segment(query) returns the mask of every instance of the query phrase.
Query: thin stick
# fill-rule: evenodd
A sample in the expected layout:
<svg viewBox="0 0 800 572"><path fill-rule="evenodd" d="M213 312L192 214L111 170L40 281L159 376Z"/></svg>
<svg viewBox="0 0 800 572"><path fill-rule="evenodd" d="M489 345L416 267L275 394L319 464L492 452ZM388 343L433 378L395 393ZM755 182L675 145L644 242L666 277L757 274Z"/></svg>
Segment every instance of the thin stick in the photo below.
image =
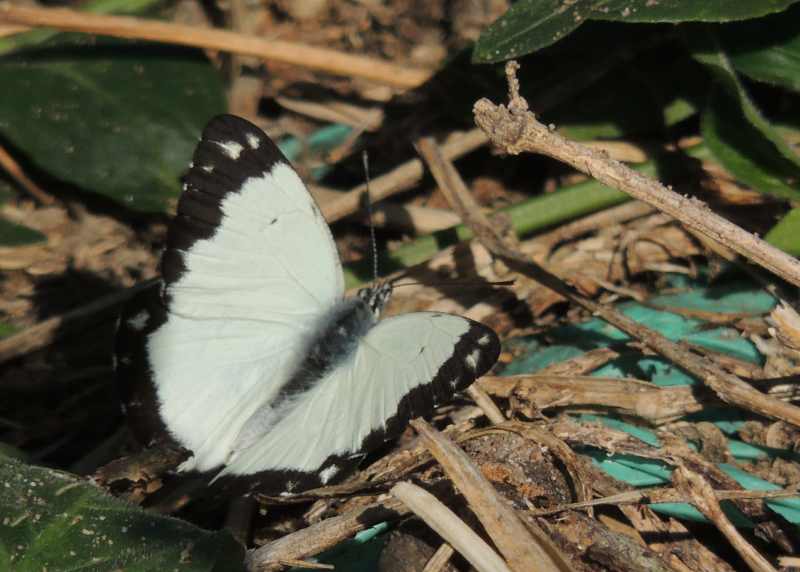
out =
<svg viewBox="0 0 800 572"><path fill-rule="evenodd" d="M401 501L463 556L478 572L511 572L506 564L489 545L465 524L459 517L432 495L420 487L407 482L402 482L394 486L391 491L392 495Z"/></svg>
<svg viewBox="0 0 800 572"><path fill-rule="evenodd" d="M503 260L509 268L530 277L643 343L657 353L694 375L710 388L724 401L771 418L783 420L796 426L800 426L800 408L773 398L758 391L737 377L725 371L710 360L703 359L684 347L671 341L661 334L634 321L612 307L604 306L582 295L574 288L507 244L491 226L475 218L474 213L466 211L460 216L471 226L477 237L493 254ZM511 98L508 108L494 105L484 99L476 103L476 120L494 140L498 136L501 143L507 140L497 133L510 137L509 130L516 129L518 147L521 151L534 135L533 128L525 126L536 120L518 94L518 83L513 72L515 68L507 66ZM645 180L649 186L653 182L639 174L631 171L637 180ZM621 164L614 162L621 170L630 171ZM589 151L575 148L576 152L585 154ZM800 265L799 261L792 259L792 265ZM554 135L545 128L549 139ZM521 136L531 130L529 138ZM800 285L800 271L796 277ZM571 149L575 144L566 142ZM726 221L727 226L735 226ZM453 173L458 176L454 168Z"/></svg>
<svg viewBox="0 0 800 572"><path fill-rule="evenodd" d="M420 418L410 422L420 435L432 454L442 466L448 476L467 500L471 508L500 552L505 558L510 568L516 572L526 572L531 570L550 571L564 571L571 570L572 566L543 532L539 531L534 535L483 475L480 470L461 449Z"/></svg>
<svg viewBox="0 0 800 572"><path fill-rule="evenodd" d="M381 502L362 507L341 515L327 519L276 540L248 553L245 563L248 571L253 572L280 569L283 562L305 559L332 547L359 532L384 521L395 519L409 513L402 502L390 498Z"/></svg>
<svg viewBox="0 0 800 572"><path fill-rule="evenodd" d="M334 50L274 39L267 39L228 31L208 29L124 16L109 16L58 8L29 8L2 2L0 6L0 22L5 23L122 37L219 50L237 54L254 56L273 61L350 77L356 77L399 88L407 89L419 86L430 77L431 71L400 66L374 58L349 54Z"/></svg>
<svg viewBox="0 0 800 572"><path fill-rule="evenodd" d="M420 154L430 169L436 181L449 203L453 206L453 201L466 200L470 204L461 204L459 208L452 209L462 215L467 212L482 224L490 224L488 220L481 212L479 206L469 193L460 193L453 190L452 185L463 184L459 176L454 181L451 171L455 169L450 162L442 158L442 153L436 144L434 139L430 137L425 137L417 141L416 146ZM484 412L489 420L494 424L503 423L506 419L498 407L492 400L478 385L474 384L468 388L467 392Z"/></svg>
<svg viewBox="0 0 800 572"><path fill-rule="evenodd" d="M422 177L424 173L424 167L422 161L418 159L413 159L406 162L389 172L371 180L370 185L370 195L374 203L413 187ZM360 209L362 197L366 189L366 185L361 184L344 193L340 197L320 206L327 221L331 223L354 213ZM453 136L447 143L442 146L442 152L449 160L453 160L479 148L488 142L488 137L478 128Z"/></svg>
<svg viewBox="0 0 800 572"><path fill-rule="evenodd" d="M704 477L684 466L680 466L674 471L673 481L677 489L692 499L692 504L717 526L749 566L756 572L778 572L767 559L745 540L723 512L712 487Z"/></svg>
<svg viewBox="0 0 800 572"><path fill-rule="evenodd" d="M434 554L428 561L422 571L423 572L441 572L447 565L451 557L455 551L448 543L442 543Z"/></svg>
<svg viewBox="0 0 800 572"><path fill-rule="evenodd" d="M538 516L547 516L570 510L577 510L589 507L635 505L648 505L662 503L692 503L692 497L672 487L662 487L628 491L586 501L565 504L545 509L531 509L531 513ZM794 490L751 491L747 490L713 490L718 500L737 500L798 498L798 492Z"/></svg>
<svg viewBox="0 0 800 572"><path fill-rule="evenodd" d="M668 214L689 228L735 250L741 255L767 269L796 286L800 286L800 261L713 212L700 200L680 195L658 182L601 153L564 138L553 130L539 122L529 110L527 102L519 95L516 76L517 62L507 63L506 70L510 86L510 100L508 106L494 104L484 97L474 105L475 121L487 134L495 145L511 154L518 154L524 151L544 154L570 165L610 187L618 189Z"/></svg>
<svg viewBox="0 0 800 572"><path fill-rule="evenodd" d="M505 422L506 419L502 412L487 393L476 383L474 383L467 388L467 393L480 408L492 424L499 424Z"/></svg>
<svg viewBox="0 0 800 572"><path fill-rule="evenodd" d="M284 566L304 569L319 570L334 570L335 568L333 565L321 563L311 562L303 560L291 559L280 560L280 564Z"/></svg>
<svg viewBox="0 0 800 572"><path fill-rule="evenodd" d="M26 191L38 202L43 205L53 205L57 200L51 195L45 191L29 178L15 159L2 147L0 147L0 166Z"/></svg>

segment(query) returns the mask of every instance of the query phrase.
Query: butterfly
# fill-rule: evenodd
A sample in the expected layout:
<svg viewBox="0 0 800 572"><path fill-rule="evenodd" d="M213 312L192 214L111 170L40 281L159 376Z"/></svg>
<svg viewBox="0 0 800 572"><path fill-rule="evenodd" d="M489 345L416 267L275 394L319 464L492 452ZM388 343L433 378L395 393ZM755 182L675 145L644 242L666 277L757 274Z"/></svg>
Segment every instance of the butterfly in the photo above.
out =
<svg viewBox="0 0 800 572"><path fill-rule="evenodd" d="M162 284L139 295L123 309L116 338L116 368L122 402L134 434L147 445L163 439L191 451L191 457L177 468L179 472L197 471L218 477L243 479L265 494L293 493L337 482L352 473L367 453L400 434L412 418L429 415L438 404L448 401L495 365L501 346L493 329L460 316L434 312L416 312L378 319L393 290L390 282L361 289L357 295L346 299L342 268L332 234L312 196L282 153L263 131L243 118L221 114L207 124L192 159L160 262Z"/></svg>

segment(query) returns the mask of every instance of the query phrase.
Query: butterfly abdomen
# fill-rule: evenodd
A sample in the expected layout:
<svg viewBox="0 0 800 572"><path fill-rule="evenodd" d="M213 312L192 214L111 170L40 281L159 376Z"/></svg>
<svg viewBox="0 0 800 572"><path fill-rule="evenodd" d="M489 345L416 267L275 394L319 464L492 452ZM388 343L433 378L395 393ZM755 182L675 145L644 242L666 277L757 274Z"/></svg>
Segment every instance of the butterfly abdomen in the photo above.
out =
<svg viewBox="0 0 800 572"><path fill-rule="evenodd" d="M318 323L313 335L308 339L305 351L293 375L281 391L281 396L289 396L307 391L317 382L343 362L351 358L361 340L375 324L377 320L367 302L360 298L356 297L341 302L332 308Z"/></svg>

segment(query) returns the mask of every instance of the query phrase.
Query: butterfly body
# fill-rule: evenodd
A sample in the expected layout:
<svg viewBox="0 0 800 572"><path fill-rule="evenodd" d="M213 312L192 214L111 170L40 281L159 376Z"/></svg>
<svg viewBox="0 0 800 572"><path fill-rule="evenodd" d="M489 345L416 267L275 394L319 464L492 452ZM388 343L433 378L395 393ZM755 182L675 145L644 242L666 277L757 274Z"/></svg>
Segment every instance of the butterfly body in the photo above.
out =
<svg viewBox="0 0 800 572"><path fill-rule="evenodd" d="M420 312L378 319L391 293L390 283L364 289L355 297L345 298L342 270L330 231L306 188L269 138L251 123L233 116L219 116L208 123L195 154L162 257L162 291L148 291L134 300L123 312L117 339L118 375L123 401L135 432L146 443L166 438L191 451L193 456L178 469L202 471L224 479L244 479L265 493L295 492L343 479L370 450L400 433L410 418L427 414L490 368L499 353L499 341L491 329L461 317L437 313Z"/></svg>

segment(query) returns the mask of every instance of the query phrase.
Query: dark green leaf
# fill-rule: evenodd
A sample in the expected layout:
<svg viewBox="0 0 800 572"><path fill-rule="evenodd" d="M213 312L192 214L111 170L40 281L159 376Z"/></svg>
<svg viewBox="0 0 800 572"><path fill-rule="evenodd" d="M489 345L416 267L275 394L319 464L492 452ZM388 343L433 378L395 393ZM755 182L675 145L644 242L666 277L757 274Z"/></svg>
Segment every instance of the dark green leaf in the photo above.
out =
<svg viewBox="0 0 800 572"><path fill-rule="evenodd" d="M705 33L701 34L699 29L695 27L695 32L688 38L693 51L693 57L709 69L728 93L734 98L744 116L760 135L759 137L767 140L773 147L773 152L781 155L800 170L800 155L788 144L780 133L761 112L748 94L733 68L727 54L722 48L715 29L703 26Z"/></svg>
<svg viewBox="0 0 800 572"><path fill-rule="evenodd" d="M0 83L3 87L3 96L0 100L0 133L37 168L49 175L85 190L108 196L138 210L160 211L179 193L179 176L186 170L202 127L210 117L224 110L222 80L199 51L85 36L60 36L45 47L15 53L0 60Z"/></svg>
<svg viewBox="0 0 800 572"><path fill-rule="evenodd" d="M46 236L38 231L29 228L12 222L0 217L0 247L5 247L18 246L36 243L46 241Z"/></svg>
<svg viewBox="0 0 800 572"><path fill-rule="evenodd" d="M40 232L7 220L0 213L0 247L9 247L25 245L45 241L47 237ZM15 194L12 190L11 186L0 179L0 206L12 198ZM0 326L0 336L4 335L8 335L9 332L4 332L2 323Z"/></svg>
<svg viewBox="0 0 800 572"><path fill-rule="evenodd" d="M506 13L483 32L476 45L473 57L475 61L483 63L496 62L525 55L551 45L564 37L588 20L604 20L637 23L725 22L755 18L783 11L798 0L718 0L709 2L693 0L579 0L564 3L560 0L518 0Z"/></svg>
<svg viewBox="0 0 800 572"><path fill-rule="evenodd" d="M214 572L243 571L244 550L227 532L209 532L177 519L150 513L106 494L96 487L72 475L45 468L30 466L4 456L0 456L0 568L18 572L82 570L112 570L121 569L140 572L169 570Z"/></svg>
<svg viewBox="0 0 800 572"><path fill-rule="evenodd" d="M794 256L800 256L800 208L795 208L788 212L764 237L766 241L775 246Z"/></svg>
<svg viewBox="0 0 800 572"><path fill-rule="evenodd" d="M755 80L781 86L800 92L800 6L789 9L786 13L722 27L719 31L721 43L736 71Z"/></svg>
<svg viewBox="0 0 800 572"><path fill-rule="evenodd" d="M701 128L704 139L716 160L738 179L756 190L789 199L800 199L800 174L795 165L786 160L775 151L775 146L744 118L736 101L722 88L718 87L713 93L702 119Z"/></svg>

